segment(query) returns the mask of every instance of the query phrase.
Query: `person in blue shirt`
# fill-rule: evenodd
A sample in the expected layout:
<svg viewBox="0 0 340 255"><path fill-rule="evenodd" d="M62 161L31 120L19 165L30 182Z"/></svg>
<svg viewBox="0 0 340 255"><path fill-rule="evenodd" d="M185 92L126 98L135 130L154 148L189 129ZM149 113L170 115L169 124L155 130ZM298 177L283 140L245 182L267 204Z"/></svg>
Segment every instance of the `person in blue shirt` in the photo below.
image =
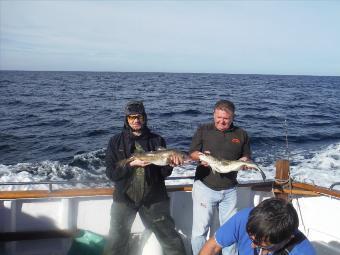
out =
<svg viewBox="0 0 340 255"><path fill-rule="evenodd" d="M316 255L314 248L306 237L298 230L299 222L297 213L292 204L280 198L271 198L261 202L260 204L253 208L247 208L240 211L219 228L213 237L208 240L200 251L199 255L213 255L217 254L225 247L236 244L240 255Z"/></svg>

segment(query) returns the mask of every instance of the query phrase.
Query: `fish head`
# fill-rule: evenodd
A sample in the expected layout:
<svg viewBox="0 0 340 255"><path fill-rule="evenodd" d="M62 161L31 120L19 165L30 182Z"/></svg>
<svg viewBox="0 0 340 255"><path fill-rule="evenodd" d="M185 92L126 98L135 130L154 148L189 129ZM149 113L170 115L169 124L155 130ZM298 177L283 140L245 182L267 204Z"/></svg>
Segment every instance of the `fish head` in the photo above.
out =
<svg viewBox="0 0 340 255"><path fill-rule="evenodd" d="M220 166L220 162L215 158L209 154L208 154L203 153L199 154L199 159L207 163L211 169L214 175L215 174L218 172L221 172Z"/></svg>
<svg viewBox="0 0 340 255"><path fill-rule="evenodd" d="M200 153L199 155L199 159L202 161L204 161L208 163L212 162L214 159L211 155L203 153Z"/></svg>

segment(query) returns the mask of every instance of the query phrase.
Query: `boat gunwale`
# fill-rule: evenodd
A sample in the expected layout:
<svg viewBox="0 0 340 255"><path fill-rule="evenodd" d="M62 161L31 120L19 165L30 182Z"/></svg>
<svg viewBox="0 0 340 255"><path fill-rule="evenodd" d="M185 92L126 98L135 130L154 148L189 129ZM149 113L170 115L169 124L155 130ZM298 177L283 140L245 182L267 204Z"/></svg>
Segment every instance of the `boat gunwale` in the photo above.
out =
<svg viewBox="0 0 340 255"><path fill-rule="evenodd" d="M80 197L103 196L112 196L114 191L114 187L110 188L104 188L73 188L50 190L45 189L37 190L28 190L6 191L0 191L0 200L25 199L37 198ZM268 181L264 182L254 182L244 183L238 184L238 187L249 187L255 191L272 191L275 193L279 193L300 195L313 196L328 196L336 198L340 198L340 191L326 188L315 185L308 184L304 183L294 182L291 184L292 188L290 189L287 185L283 187L276 185L275 181ZM177 185L167 185L167 189L169 192L184 191L192 191L192 184L179 184Z"/></svg>

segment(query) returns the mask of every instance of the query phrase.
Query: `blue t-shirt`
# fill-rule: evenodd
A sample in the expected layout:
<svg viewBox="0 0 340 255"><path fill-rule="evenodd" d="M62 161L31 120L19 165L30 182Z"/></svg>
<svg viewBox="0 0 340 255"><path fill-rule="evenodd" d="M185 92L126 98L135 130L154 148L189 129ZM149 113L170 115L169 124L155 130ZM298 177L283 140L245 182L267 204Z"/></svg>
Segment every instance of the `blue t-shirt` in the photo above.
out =
<svg viewBox="0 0 340 255"><path fill-rule="evenodd" d="M246 228L247 221L252 208L246 208L237 213L224 224L219 228L215 234L215 239L218 244L223 248L236 243L238 250L240 255L252 255L257 254L256 249L251 247L252 242L247 233ZM306 237L302 241L296 244L289 254L292 255L317 255L313 247Z"/></svg>

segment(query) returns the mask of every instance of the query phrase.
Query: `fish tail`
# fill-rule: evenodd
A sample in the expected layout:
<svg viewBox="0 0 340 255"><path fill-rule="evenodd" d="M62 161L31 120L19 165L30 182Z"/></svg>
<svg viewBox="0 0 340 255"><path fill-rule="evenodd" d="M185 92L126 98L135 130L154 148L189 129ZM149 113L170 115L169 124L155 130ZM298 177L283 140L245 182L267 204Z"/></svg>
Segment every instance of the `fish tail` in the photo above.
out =
<svg viewBox="0 0 340 255"><path fill-rule="evenodd" d="M258 171L259 171L261 175L264 182L265 182L266 178L266 176L262 169L256 164L255 163L251 163L251 167L252 167Z"/></svg>
<svg viewBox="0 0 340 255"><path fill-rule="evenodd" d="M266 178L266 176L262 169L257 166L257 168L261 175L264 182L265 182Z"/></svg>
<svg viewBox="0 0 340 255"><path fill-rule="evenodd" d="M195 161L193 160L192 160L190 156L187 154L183 154L183 161L186 163L191 163Z"/></svg>
<svg viewBox="0 0 340 255"><path fill-rule="evenodd" d="M186 152L179 151L178 154L183 160L184 161L189 161L191 159L188 153Z"/></svg>

